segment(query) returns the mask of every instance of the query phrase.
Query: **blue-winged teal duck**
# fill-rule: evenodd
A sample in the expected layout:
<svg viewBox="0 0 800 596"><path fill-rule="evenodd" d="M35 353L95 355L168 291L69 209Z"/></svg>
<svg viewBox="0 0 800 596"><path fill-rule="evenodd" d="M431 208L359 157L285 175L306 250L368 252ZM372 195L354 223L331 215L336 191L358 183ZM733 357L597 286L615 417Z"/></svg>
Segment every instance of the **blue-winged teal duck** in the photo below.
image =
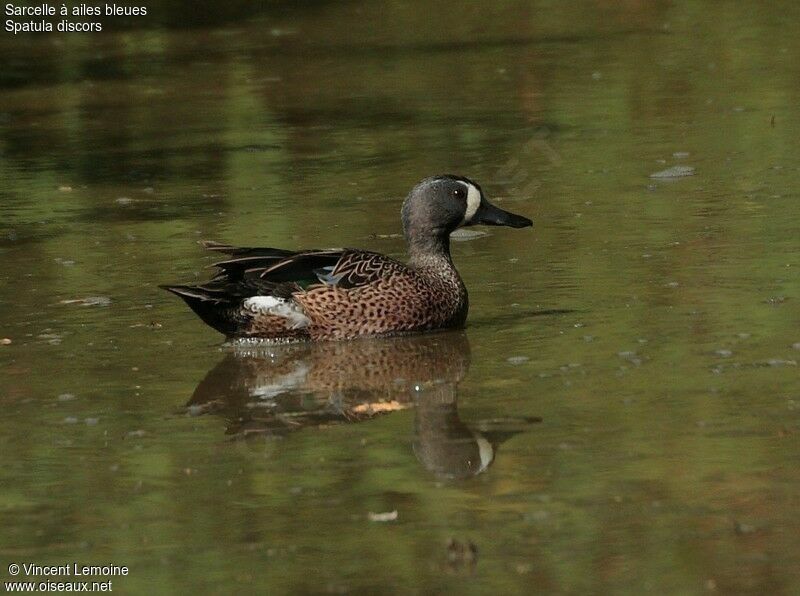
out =
<svg viewBox="0 0 800 596"><path fill-rule="evenodd" d="M412 189L402 205L402 222L410 259L407 264L377 253L356 249L334 249L293 251L271 248L240 248L214 243L205 243L208 248L231 256L215 265L220 271L213 279L201 285L162 286L183 299L202 320L230 338L257 338L278 341L350 339L358 336L395 334L463 326L469 309L467 291L452 261L449 246L449 234L460 227L477 224L498 225L520 228L533 225L528 218L505 211L489 203L479 185L461 176L442 175L424 179Z"/></svg>

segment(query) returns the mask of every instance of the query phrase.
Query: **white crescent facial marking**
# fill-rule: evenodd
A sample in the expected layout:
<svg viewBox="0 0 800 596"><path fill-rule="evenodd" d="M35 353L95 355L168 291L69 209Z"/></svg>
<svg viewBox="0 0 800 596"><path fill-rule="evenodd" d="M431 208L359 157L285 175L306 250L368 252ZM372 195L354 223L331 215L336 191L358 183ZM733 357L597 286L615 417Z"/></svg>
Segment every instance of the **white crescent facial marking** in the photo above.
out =
<svg viewBox="0 0 800 596"><path fill-rule="evenodd" d="M476 474L479 474L486 470L492 462L494 458L494 450L490 442L483 436L477 433L472 433L478 446L481 465Z"/></svg>
<svg viewBox="0 0 800 596"><path fill-rule="evenodd" d="M480 205L481 195L480 191L472 184L465 182L461 182L467 189L467 204L464 218L461 225L468 223L476 213Z"/></svg>

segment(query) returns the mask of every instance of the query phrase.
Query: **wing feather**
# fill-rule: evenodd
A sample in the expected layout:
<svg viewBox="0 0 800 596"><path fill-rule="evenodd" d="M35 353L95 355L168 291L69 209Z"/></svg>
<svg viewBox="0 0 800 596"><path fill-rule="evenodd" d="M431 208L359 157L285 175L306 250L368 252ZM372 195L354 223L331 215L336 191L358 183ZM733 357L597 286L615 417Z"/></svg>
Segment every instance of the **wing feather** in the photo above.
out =
<svg viewBox="0 0 800 596"><path fill-rule="evenodd" d="M203 293L206 299L235 301L256 295L270 295L289 298L292 293L320 285L336 286L345 289L360 287L377 281L386 275L405 267L402 263L380 254L363 250L338 248L295 251L271 248L238 247L212 242L204 242L204 246L210 250L227 254L232 257L212 264L218 271L212 280L194 287L196 292Z"/></svg>

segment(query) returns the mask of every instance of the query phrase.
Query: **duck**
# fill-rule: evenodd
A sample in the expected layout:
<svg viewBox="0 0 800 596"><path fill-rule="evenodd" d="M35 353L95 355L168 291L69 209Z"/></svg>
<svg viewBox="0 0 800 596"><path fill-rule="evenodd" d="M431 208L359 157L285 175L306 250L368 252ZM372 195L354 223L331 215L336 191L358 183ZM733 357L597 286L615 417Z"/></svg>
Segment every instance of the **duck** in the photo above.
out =
<svg viewBox="0 0 800 596"><path fill-rule="evenodd" d="M406 197L401 208L401 218L409 259L405 263L379 253L355 248L316 249L295 251L276 248L239 247L215 242L204 242L205 248L228 256L213 265L218 271L210 281L196 285L164 285L160 287L178 296L207 324L234 341L253 341L276 343L303 341L347 340L365 336L387 336L464 327L469 309L467 289L453 262L450 251L450 234L459 228L480 224L521 228L533 226L529 218L504 210L492 204L477 183L463 176L447 174L425 178L415 185Z"/></svg>

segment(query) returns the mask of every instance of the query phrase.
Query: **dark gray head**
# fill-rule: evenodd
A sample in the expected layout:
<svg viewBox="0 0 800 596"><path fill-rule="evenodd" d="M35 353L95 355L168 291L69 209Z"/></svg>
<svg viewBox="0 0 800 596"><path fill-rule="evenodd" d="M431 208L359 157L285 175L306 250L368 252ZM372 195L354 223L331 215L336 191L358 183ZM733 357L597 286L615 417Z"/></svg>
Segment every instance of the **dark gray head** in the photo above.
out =
<svg viewBox="0 0 800 596"><path fill-rule="evenodd" d="M505 211L491 204L486 197L478 184L464 177L452 175L439 175L422 180L411 191L404 201L402 209L402 221L406 237L411 243L423 241L429 238L445 238L458 227L480 224L506 226L517 228L531 226L533 222L528 218Z"/></svg>

